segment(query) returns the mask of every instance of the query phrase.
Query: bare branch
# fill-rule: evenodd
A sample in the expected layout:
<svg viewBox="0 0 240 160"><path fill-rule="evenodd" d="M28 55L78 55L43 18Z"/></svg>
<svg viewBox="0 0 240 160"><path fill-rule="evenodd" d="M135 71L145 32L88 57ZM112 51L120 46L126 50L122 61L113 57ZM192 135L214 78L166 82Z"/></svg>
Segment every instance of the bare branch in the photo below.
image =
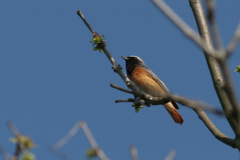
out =
<svg viewBox="0 0 240 160"><path fill-rule="evenodd" d="M216 55L215 51L208 47L208 46L202 38L189 26L169 7L163 0L152 0L153 3L169 18L184 34L194 42L201 48L209 55L212 57L218 58L217 57L217 53Z"/></svg>
<svg viewBox="0 0 240 160"><path fill-rule="evenodd" d="M197 109L199 108L209 112L209 113L213 113L219 116L224 116L224 115L223 111L220 110L210 106L211 105L204 104L203 102L190 100L186 98L175 95L169 94L165 96L167 97L166 98L170 100L171 101L177 102L183 105L193 109Z"/></svg>
<svg viewBox="0 0 240 160"><path fill-rule="evenodd" d="M187 106L191 108L194 108L196 105L204 110L209 112L220 116L224 116L224 114L222 110L216 109L216 108L209 105L202 103L204 102L190 100L186 98L175 95L169 94L166 95L161 97L148 97L149 95L146 94L145 96L146 97L142 97L144 101L144 98L147 97L146 101L147 102L154 105L164 104L170 101L175 101L185 106ZM130 98L127 100L115 100L116 103L123 102L132 102L136 104L139 104L139 100L138 99L134 99ZM111 83L111 86L115 86L113 87L121 91L125 92L126 89L122 88L115 84ZM175 98L174 100L171 98Z"/></svg>
<svg viewBox="0 0 240 160"><path fill-rule="evenodd" d="M66 136L65 136L58 142L52 146L51 147L52 150L57 150L62 147L72 139L81 127L79 126L79 122L77 122L72 129L68 132Z"/></svg>
<svg viewBox="0 0 240 160"><path fill-rule="evenodd" d="M127 93L134 94L134 92L130 90L125 89L121 87L120 87L113 83L110 84L111 87L119 90Z"/></svg>
<svg viewBox="0 0 240 160"><path fill-rule="evenodd" d="M215 1L213 0L205 0L207 9L208 11L208 17L212 31L214 40L217 48L220 51L222 48L222 44L220 35L218 29L216 22L215 13Z"/></svg>
<svg viewBox="0 0 240 160"><path fill-rule="evenodd" d="M19 134L19 132L15 125L12 121L8 121L7 124L9 128L13 134L14 136L18 136Z"/></svg>
<svg viewBox="0 0 240 160"><path fill-rule="evenodd" d="M196 102L186 99L185 98L173 95L167 95L167 99L168 98L172 101L174 101L186 106L190 107L191 108L196 112L198 116L203 122L211 132L217 139L230 146L234 148L236 148L240 149L238 145L237 144L238 142L228 137L218 130L216 127L208 117L204 111L201 109L204 108L206 109L206 107L211 110L213 108L209 108L209 106L205 106L203 107L202 103ZM219 115L222 115L220 111L216 110L213 112Z"/></svg>
<svg viewBox="0 0 240 160"><path fill-rule="evenodd" d="M231 41L227 47L226 50L227 55L229 55L233 52L237 45L239 41L240 37L240 22L239 24Z"/></svg>
<svg viewBox="0 0 240 160"><path fill-rule="evenodd" d="M225 82L226 82L224 86L225 92L226 90L227 96L228 96L233 109L233 111L231 115L232 116L234 117L237 122L238 126L239 129L240 125L239 127L240 123L240 110L238 102L236 96L233 83L231 78L227 63L225 59L224 59L220 61L221 67L222 65L222 70L225 78ZM236 134L237 137L240 138L240 131L238 130Z"/></svg>
<svg viewBox="0 0 240 160"><path fill-rule="evenodd" d="M126 100L115 100L115 103L124 102L133 102L133 99L130 99Z"/></svg>
<svg viewBox="0 0 240 160"><path fill-rule="evenodd" d="M98 157L102 160L109 160L102 150L98 145L90 130L87 125L84 121L78 121L74 126L69 132L66 136L65 136L58 142L52 146L50 147L52 152L53 152L58 156L63 159L67 158L66 157L66 156L62 154L57 152L57 150L66 144L70 139L74 137L81 127L86 136L92 148L96 153Z"/></svg>
<svg viewBox="0 0 240 160"><path fill-rule="evenodd" d="M81 11L79 10L78 9L77 13L83 21L85 24L89 29L93 34L94 32L94 31L84 17Z"/></svg>
<svg viewBox="0 0 240 160"><path fill-rule="evenodd" d="M0 153L5 160L10 160L11 159L11 155L5 151L3 147L2 147L0 143Z"/></svg>
<svg viewBox="0 0 240 160"><path fill-rule="evenodd" d="M233 110L232 105L228 96L224 88L222 87L225 85L225 81L222 74L221 69L217 60L205 54L206 59L212 78L215 89L222 107L228 121L236 135L240 134L239 133L239 129L238 122L231 116L233 112ZM206 43L211 50L213 49L213 46L211 37L210 33L205 16L202 5L201 0L189 0L190 4L191 7L195 17L196 22L198 27L199 33ZM220 60L226 57L223 53L222 55L223 55Z"/></svg>
<svg viewBox="0 0 240 160"><path fill-rule="evenodd" d="M135 146L130 146L130 151L132 158L132 160L138 160L138 152Z"/></svg>
<svg viewBox="0 0 240 160"><path fill-rule="evenodd" d="M173 160L175 157L177 153L175 150L172 150L166 158L165 160Z"/></svg>

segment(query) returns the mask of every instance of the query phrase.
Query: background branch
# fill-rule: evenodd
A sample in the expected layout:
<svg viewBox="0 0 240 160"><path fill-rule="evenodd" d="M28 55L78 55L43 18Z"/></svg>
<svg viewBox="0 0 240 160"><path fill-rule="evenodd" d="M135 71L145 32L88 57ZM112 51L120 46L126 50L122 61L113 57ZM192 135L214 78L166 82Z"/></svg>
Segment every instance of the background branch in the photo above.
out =
<svg viewBox="0 0 240 160"><path fill-rule="evenodd" d="M240 22L236 30L232 39L226 49L226 53L228 56L233 52L237 45L239 41L240 37Z"/></svg>
<svg viewBox="0 0 240 160"><path fill-rule="evenodd" d="M132 158L132 160L138 160L138 152L135 146L130 146L130 151Z"/></svg>
<svg viewBox="0 0 240 160"><path fill-rule="evenodd" d="M3 147L2 147L0 143L0 153L4 159L5 160L10 160L11 159L11 155L5 151Z"/></svg>
<svg viewBox="0 0 240 160"><path fill-rule="evenodd" d="M102 160L109 160L103 151L98 145L90 130L87 125L84 121L78 121L74 126L69 132L66 136L63 137L60 141L55 144L51 146L51 151L55 152L60 148L66 144L70 139L74 137L80 128L82 128L82 129L90 144L92 148L92 151ZM65 157L60 157L63 158ZM62 156L61 154L60 156Z"/></svg>
<svg viewBox="0 0 240 160"><path fill-rule="evenodd" d="M166 158L165 160L173 160L175 157L177 153L175 150L172 150Z"/></svg>

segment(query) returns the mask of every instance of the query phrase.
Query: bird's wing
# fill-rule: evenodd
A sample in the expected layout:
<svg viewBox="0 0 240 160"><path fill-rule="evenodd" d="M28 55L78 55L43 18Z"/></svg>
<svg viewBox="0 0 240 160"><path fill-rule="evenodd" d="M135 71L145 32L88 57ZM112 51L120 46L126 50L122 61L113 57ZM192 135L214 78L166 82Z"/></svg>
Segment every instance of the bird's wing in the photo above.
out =
<svg viewBox="0 0 240 160"><path fill-rule="evenodd" d="M157 82L160 86L166 93L170 93L165 84L157 77L153 71L146 67L143 67L147 73L148 75L149 76Z"/></svg>
<svg viewBox="0 0 240 160"><path fill-rule="evenodd" d="M156 81L165 92L166 93L170 93L168 89L164 83L158 78L152 70L147 67L143 67L147 73L148 75L149 76ZM178 105L174 102L173 101L171 102L176 109L179 109Z"/></svg>

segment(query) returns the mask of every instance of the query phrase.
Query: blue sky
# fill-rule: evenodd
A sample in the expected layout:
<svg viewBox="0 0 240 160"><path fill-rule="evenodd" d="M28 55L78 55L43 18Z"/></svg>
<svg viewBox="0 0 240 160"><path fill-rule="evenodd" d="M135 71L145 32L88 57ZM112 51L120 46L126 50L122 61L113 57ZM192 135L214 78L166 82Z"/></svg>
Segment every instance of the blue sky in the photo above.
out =
<svg viewBox="0 0 240 160"><path fill-rule="evenodd" d="M172 93L204 101L221 109L221 107L215 92L205 60L201 50L192 42L188 39L149 1L129 1L125 0L119 1L95 1L91 0L85 1L64 1L50 0L34 1L27 0L23 1L0 1L0 8L0 91L0 126L1 130L0 143L9 153L13 153L15 147L8 139L13 136L6 125L6 120L13 120L22 134L31 136L38 147L33 150L39 160L42 159L57 160L58 158L49 152L46 148L55 143L67 133L78 120L85 120L102 148L110 159L115 160L130 159L129 147L132 143L137 147L140 159L144 160L151 159L164 159L173 148L177 151L176 160L229 159L239 159L238 151L216 140L210 132L198 118L194 111L181 105L179 111L184 120L183 125L175 124L164 108L160 106L145 107L136 114L130 103L114 103L115 99L127 99L133 96L113 89L108 84L113 83L127 88L119 76L112 71L110 62L103 53L95 52L90 42L92 35L75 12L80 9L95 31L106 36L108 48L119 64L125 67L125 62L121 59L121 55L127 56L136 55L142 58L148 67L152 69L167 86ZM225 47L231 38L240 20L239 0L217 1L217 19ZM60 150L71 159L85 159L84 153L90 146L83 133L79 132L69 143ZM166 1L190 26L197 30L195 21L187 0L185 1ZM233 71L240 62L239 46L229 60L230 70L234 80L236 90L240 90L239 80L240 75ZM225 118L220 118L211 114L207 114L221 132L234 139L234 135Z"/></svg>

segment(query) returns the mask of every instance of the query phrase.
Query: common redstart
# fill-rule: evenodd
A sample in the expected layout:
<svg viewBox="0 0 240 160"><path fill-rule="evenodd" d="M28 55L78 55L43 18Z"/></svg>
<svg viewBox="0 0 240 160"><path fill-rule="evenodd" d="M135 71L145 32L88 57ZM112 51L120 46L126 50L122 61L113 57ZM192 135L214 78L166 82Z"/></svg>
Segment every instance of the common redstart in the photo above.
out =
<svg viewBox="0 0 240 160"><path fill-rule="evenodd" d="M155 75L153 71L149 69L141 58L137 56L131 56L127 57L123 56L121 57L126 61L126 65L127 75L130 80L134 82L139 89L145 93L150 95L154 97L159 97L167 93L171 93L169 91L163 82ZM179 109L178 105L174 102L172 101L163 105L168 112L176 123L180 123L181 124L183 123L183 119L179 113L178 113L177 109Z"/></svg>

